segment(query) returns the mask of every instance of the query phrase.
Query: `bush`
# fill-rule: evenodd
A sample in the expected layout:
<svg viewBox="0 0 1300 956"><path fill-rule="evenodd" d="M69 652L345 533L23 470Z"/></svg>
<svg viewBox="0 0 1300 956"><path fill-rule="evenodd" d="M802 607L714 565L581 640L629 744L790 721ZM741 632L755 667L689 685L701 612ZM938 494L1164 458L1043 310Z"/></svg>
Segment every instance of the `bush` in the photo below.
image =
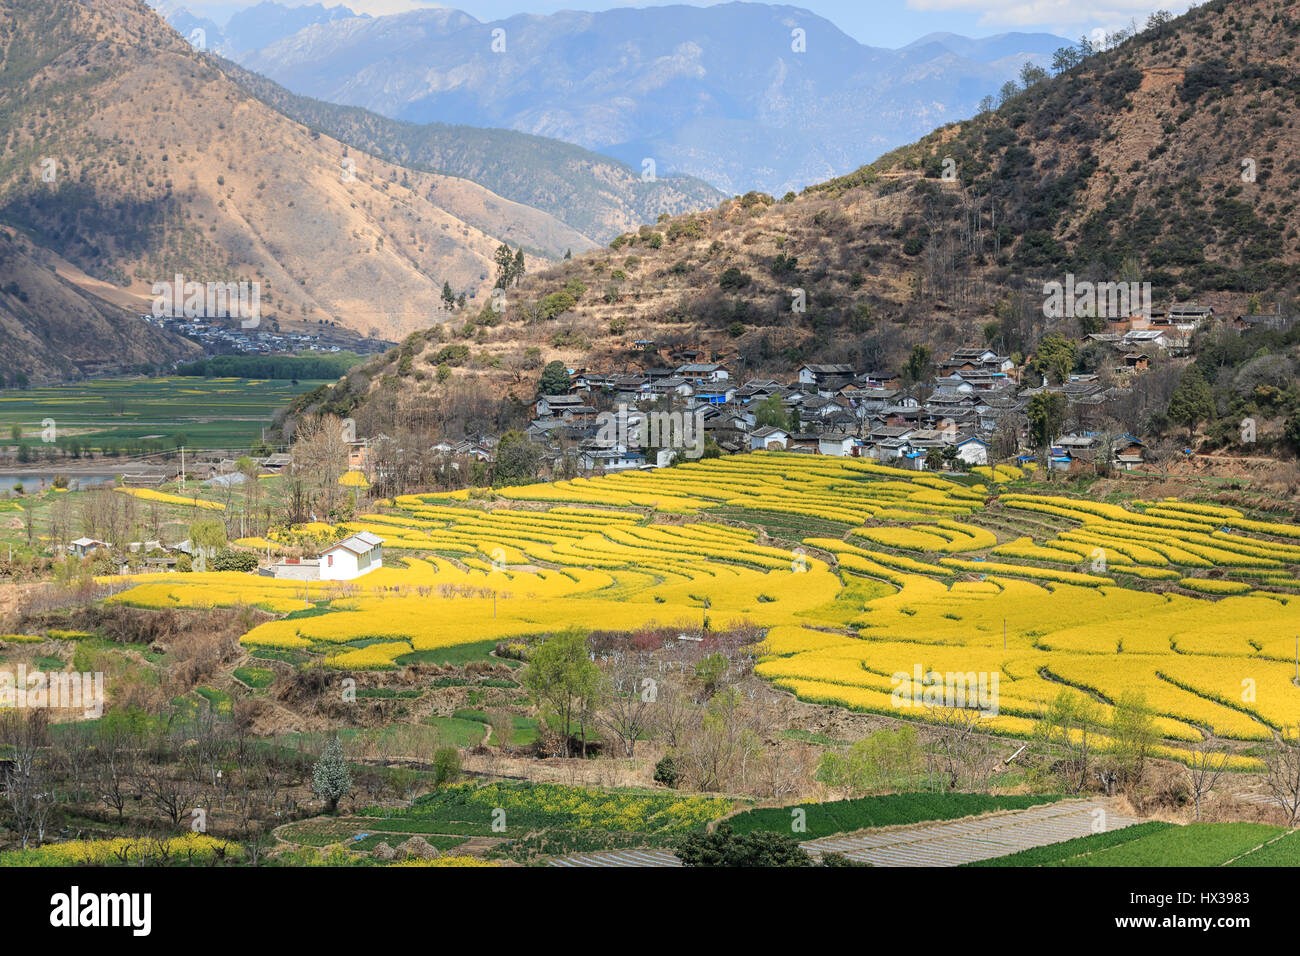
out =
<svg viewBox="0 0 1300 956"><path fill-rule="evenodd" d="M258 559L253 553L228 548L222 548L211 561L210 569L214 571L237 571L248 572L256 570L258 566Z"/></svg>
<svg viewBox="0 0 1300 956"><path fill-rule="evenodd" d="M459 751L454 747L441 747L434 754L434 777L436 786L443 786L457 781L461 774L461 763Z"/></svg>
<svg viewBox="0 0 1300 956"><path fill-rule="evenodd" d="M714 833L696 833L688 836L676 847L676 852L685 866L746 867L806 867L812 865L812 860L793 836L765 831L736 835L728 824L720 824Z"/></svg>
<svg viewBox="0 0 1300 956"><path fill-rule="evenodd" d="M750 277L742 272L737 267L729 267L719 276L719 286L725 290L737 290L742 289L749 285L751 281Z"/></svg>
<svg viewBox="0 0 1300 956"><path fill-rule="evenodd" d="M680 779L681 775L672 756L666 756L656 763L654 771L654 781L675 789Z"/></svg>

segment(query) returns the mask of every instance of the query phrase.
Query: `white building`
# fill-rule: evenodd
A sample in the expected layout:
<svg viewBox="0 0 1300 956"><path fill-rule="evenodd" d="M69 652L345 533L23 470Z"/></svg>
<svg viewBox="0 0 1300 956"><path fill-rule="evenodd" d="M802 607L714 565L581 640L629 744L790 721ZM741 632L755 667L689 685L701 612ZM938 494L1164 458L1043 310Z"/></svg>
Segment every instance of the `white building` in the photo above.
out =
<svg viewBox="0 0 1300 956"><path fill-rule="evenodd" d="M321 552L320 563L320 580L351 580L382 566L382 539L372 533L361 531L335 544Z"/></svg>

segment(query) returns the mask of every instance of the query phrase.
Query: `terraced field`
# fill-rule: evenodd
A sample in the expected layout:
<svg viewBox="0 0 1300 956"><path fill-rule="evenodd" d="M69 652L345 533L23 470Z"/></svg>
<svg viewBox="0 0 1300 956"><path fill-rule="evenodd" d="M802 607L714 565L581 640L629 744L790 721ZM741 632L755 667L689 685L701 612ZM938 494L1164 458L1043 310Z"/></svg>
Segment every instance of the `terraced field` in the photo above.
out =
<svg viewBox="0 0 1300 956"><path fill-rule="evenodd" d="M365 529L384 537L391 565L347 585L306 584L233 574L145 576L118 600L152 607L255 605L283 614L314 604L314 613L265 622L242 637L248 647L319 655L331 668L392 668L417 655L486 642L509 642L574 626L591 629L754 625L767 633L757 673L802 699L918 720L935 719L941 711L919 692L932 674L996 676L996 707L983 710L989 732L1026 737L1046 704L1066 688L1097 703L1103 721L1126 692L1140 693L1157 713L1164 755L1185 758L1187 745L1210 736L1247 746L1300 721L1300 689L1293 683L1299 616L1300 527L1218 505L1175 501L1133 501L1127 506L1032 492L1017 469L951 478L894 469L859 460L758 452L653 471L499 489L402 497L339 527L318 525L297 529L326 539ZM1233 766L1255 766L1249 756L1237 756Z"/></svg>
<svg viewBox="0 0 1300 956"><path fill-rule="evenodd" d="M1054 844L1095 833L1110 833L1136 824L1136 819L1110 811L1103 801L1072 800L976 818L945 822L935 822L824 837L800 844L813 857L826 853L839 853L851 859L877 866L953 866L1002 856L1029 848ZM552 865L567 867L681 866L681 862L669 851L661 849L636 849L572 855L553 861Z"/></svg>

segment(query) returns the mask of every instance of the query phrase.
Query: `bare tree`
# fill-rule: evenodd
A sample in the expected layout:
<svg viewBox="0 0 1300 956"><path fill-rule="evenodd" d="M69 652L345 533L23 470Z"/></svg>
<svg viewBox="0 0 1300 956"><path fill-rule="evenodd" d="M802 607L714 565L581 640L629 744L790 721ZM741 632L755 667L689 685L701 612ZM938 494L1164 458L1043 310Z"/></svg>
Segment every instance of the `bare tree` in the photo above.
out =
<svg viewBox="0 0 1300 956"><path fill-rule="evenodd" d="M45 826L54 805L47 750L49 745L48 720L46 711L38 708L0 714L0 743L10 751L13 763L8 778L5 795L13 820L13 828L23 849L28 849L34 839L38 844L43 838Z"/></svg>
<svg viewBox="0 0 1300 956"><path fill-rule="evenodd" d="M193 807L198 790L190 778L173 773L170 766L164 763L148 765L140 775L140 796L148 801L165 816L173 828L178 827L186 812Z"/></svg>
<svg viewBox="0 0 1300 956"><path fill-rule="evenodd" d="M616 736L622 745L624 756L634 758L637 741L644 738L650 727L652 710L658 699L658 680L648 676L644 660L635 660L630 653L616 652L615 657L602 676L605 687L600 697L602 704L597 714L598 722Z"/></svg>
<svg viewBox="0 0 1300 956"><path fill-rule="evenodd" d="M927 729L927 744L935 764L946 779L946 790L959 790L963 785L978 787L986 781L991 768L990 758L992 751L989 738L978 730L981 718L979 710L957 707L941 707L930 711L936 722Z"/></svg>
<svg viewBox="0 0 1300 956"><path fill-rule="evenodd" d="M1294 827L1300 819L1300 725L1283 727L1266 748L1263 757L1266 769L1266 784L1270 792L1287 813L1290 826Z"/></svg>
<svg viewBox="0 0 1300 956"><path fill-rule="evenodd" d="M1203 742L1193 749L1191 758L1184 770L1184 774L1192 791L1194 802L1196 818L1200 818L1203 798L1212 792L1227 767L1228 757L1224 751L1211 751L1208 742Z"/></svg>

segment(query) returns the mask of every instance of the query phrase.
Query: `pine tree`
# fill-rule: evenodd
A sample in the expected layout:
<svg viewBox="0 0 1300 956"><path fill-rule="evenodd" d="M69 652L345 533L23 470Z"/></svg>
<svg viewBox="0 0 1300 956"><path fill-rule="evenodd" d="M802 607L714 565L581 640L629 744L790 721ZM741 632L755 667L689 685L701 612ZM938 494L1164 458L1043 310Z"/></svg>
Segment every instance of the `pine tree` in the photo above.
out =
<svg viewBox="0 0 1300 956"><path fill-rule="evenodd" d="M1169 419L1188 428L1189 442L1194 436L1196 428L1202 421L1214 419L1216 409L1212 390L1197 367L1193 365L1188 368L1171 396L1168 408Z"/></svg>
<svg viewBox="0 0 1300 956"><path fill-rule="evenodd" d="M340 739L336 737L328 743L314 767L312 774L312 792L327 802L327 813L335 813L339 800L351 790L352 781L349 769L343 753Z"/></svg>

